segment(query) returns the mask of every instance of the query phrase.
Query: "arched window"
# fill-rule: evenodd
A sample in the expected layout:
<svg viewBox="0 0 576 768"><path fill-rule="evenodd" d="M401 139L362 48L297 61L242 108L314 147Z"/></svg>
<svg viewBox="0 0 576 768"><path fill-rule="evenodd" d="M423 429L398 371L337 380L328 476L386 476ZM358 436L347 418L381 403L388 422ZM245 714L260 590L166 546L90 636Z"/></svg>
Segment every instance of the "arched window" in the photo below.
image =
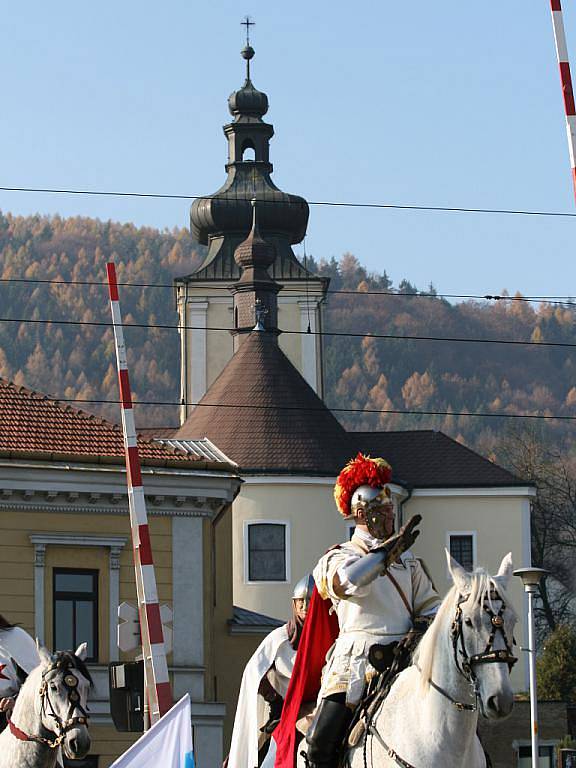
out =
<svg viewBox="0 0 576 768"><path fill-rule="evenodd" d="M247 139L242 146L242 162L254 162L256 158L255 157L255 148L253 143L251 139Z"/></svg>

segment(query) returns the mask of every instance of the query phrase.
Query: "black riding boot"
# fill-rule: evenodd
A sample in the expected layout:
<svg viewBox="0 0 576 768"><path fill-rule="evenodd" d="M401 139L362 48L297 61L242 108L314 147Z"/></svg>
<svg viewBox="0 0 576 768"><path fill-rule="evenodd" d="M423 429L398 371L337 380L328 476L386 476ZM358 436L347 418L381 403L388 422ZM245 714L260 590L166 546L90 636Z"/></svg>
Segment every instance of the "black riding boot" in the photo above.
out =
<svg viewBox="0 0 576 768"><path fill-rule="evenodd" d="M307 755L307 761L309 768L337 768L339 759L339 751L353 714L352 710L346 705L344 695L322 699L306 738L308 746Z"/></svg>

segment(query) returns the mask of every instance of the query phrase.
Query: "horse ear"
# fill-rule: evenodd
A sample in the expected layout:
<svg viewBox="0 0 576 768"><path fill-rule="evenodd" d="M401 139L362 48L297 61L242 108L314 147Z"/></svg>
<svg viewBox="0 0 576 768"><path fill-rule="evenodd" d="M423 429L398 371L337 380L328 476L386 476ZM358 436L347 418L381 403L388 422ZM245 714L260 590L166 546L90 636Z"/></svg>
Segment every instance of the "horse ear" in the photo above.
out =
<svg viewBox="0 0 576 768"><path fill-rule="evenodd" d="M506 589L510 580L513 570L512 555L510 551L502 560L498 572L494 578L496 580Z"/></svg>
<svg viewBox="0 0 576 768"><path fill-rule="evenodd" d="M24 684L28 676L24 669L16 662L14 658L11 657L11 661L16 673L16 677L20 687Z"/></svg>
<svg viewBox="0 0 576 768"><path fill-rule="evenodd" d="M446 548L445 550L449 571L454 584L462 595L469 591L470 587L470 576L466 571L450 554Z"/></svg>
<svg viewBox="0 0 576 768"><path fill-rule="evenodd" d="M88 653L88 647L86 641L78 646L75 652L75 656L82 661L86 660Z"/></svg>
<svg viewBox="0 0 576 768"><path fill-rule="evenodd" d="M41 663L45 665L52 662L52 656L48 650L48 649L38 643L37 642L38 651L40 658Z"/></svg>

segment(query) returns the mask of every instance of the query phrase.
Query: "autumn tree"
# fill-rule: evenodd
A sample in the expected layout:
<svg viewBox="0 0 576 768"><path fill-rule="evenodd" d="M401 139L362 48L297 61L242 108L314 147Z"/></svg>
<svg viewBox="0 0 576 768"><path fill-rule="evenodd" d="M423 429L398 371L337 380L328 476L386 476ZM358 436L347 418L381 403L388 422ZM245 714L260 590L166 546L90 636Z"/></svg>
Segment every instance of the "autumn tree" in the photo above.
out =
<svg viewBox="0 0 576 768"><path fill-rule="evenodd" d="M566 624L561 624L550 634L545 643L541 654L537 661L537 683L539 699L558 700L576 703L576 632L574 628Z"/></svg>

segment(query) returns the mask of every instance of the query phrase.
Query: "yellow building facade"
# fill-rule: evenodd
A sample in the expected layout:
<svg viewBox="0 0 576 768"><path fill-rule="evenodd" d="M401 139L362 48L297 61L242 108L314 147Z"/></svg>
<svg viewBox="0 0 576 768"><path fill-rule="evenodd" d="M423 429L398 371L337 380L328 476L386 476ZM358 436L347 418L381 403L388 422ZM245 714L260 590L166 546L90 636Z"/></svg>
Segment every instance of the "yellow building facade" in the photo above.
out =
<svg viewBox="0 0 576 768"><path fill-rule="evenodd" d="M108 663L134 657L138 651L122 654L117 643L118 608L122 601L137 605L121 434L118 428L69 408L65 411L54 401L0 382L0 414L10 413L15 424L27 422L27 431L0 435L0 614L19 625L51 650L77 647L80 642L88 641L88 665L95 683L89 700L92 742L90 756L76 768L107 768L139 734L117 733L109 714ZM219 569L216 530L227 531L225 522L241 482L232 464L205 440L176 449L157 441L142 440L140 446L144 482L160 604L172 608L172 649L168 657L174 700L190 692L196 763L201 768L221 764L226 707L218 692L226 696L227 687L223 679L218 686L220 634L231 638L228 621L233 622L232 587L216 590L216 575ZM260 638L254 637L240 656L242 666ZM86 447L84 455L79 448L81 436ZM225 557L225 541L220 548ZM52 450L60 444L62 452Z"/></svg>

